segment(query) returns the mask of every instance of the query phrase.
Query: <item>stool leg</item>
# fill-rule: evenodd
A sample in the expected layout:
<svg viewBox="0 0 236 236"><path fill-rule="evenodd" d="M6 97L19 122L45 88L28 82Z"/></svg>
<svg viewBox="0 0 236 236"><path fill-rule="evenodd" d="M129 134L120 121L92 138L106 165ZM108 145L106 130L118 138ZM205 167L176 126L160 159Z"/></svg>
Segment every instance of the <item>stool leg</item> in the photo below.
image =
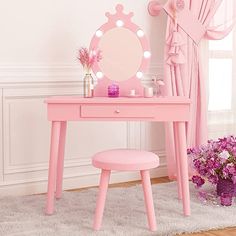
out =
<svg viewBox="0 0 236 236"><path fill-rule="evenodd" d="M102 170L101 177L100 176L99 192L96 204L96 208L94 220L94 224L93 226L94 230L99 230L101 226L103 215L107 191L110 177L110 170Z"/></svg>
<svg viewBox="0 0 236 236"><path fill-rule="evenodd" d="M140 172L142 180L142 184L144 193L145 202L147 215L148 219L149 229L152 231L156 231L157 227L156 225L156 221L154 209L153 201L151 184L150 179L150 175L148 170L141 170Z"/></svg>

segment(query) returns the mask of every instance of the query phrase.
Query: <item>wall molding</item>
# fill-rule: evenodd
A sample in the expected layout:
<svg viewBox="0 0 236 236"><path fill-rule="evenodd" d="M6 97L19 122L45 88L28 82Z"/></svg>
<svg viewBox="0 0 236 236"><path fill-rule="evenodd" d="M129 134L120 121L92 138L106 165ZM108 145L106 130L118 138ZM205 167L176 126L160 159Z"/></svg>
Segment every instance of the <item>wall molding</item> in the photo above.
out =
<svg viewBox="0 0 236 236"><path fill-rule="evenodd" d="M24 173L27 172L47 170L48 168L48 161L44 163L38 163L31 165L24 164L22 165L12 165L12 160L11 151L13 147L11 145L11 135L13 135L13 131L11 125L12 116L11 113L11 104L18 100L35 99L43 97L44 96L39 94L37 95L27 95L26 91L24 96L20 95L12 96L12 95L4 97L4 134L4 148L5 146L4 153L4 174ZM126 141L127 139L126 148L139 148L140 144L139 142L140 126L140 122L129 122L125 122L126 126ZM65 159L65 168L87 166L91 166L91 161L89 156L81 157L68 157L68 155ZM15 101L11 100L15 99Z"/></svg>
<svg viewBox="0 0 236 236"><path fill-rule="evenodd" d="M75 83L82 84L82 79L84 75L81 66L77 64L62 64L60 65L0 65L0 86L14 85L25 84L25 85L30 84L35 84L39 85L39 84L47 86L52 83L56 83L58 86L62 83ZM163 63L158 63L150 65L149 69L146 73L142 81L151 80L151 76L155 75L159 77L163 77Z"/></svg>
<svg viewBox="0 0 236 236"><path fill-rule="evenodd" d="M9 174L24 173L38 171L48 171L48 162L44 162L46 163L39 163L28 165L27 164L23 165L19 165L15 166L9 165L7 166L4 172L4 174ZM64 166L65 169L81 167L91 167L91 160L89 156L88 157L84 157L70 158L66 157L65 161ZM160 160L160 165L161 167L165 167L166 165L165 158L166 154L164 149L162 150L151 150L159 156Z"/></svg>
<svg viewBox="0 0 236 236"><path fill-rule="evenodd" d="M106 19L104 14L108 7L114 11L114 1L96 1L97 6L93 10L93 21L85 22L89 17L86 11L80 11L79 15L77 8L86 10L90 4L89 2L80 3L76 0L72 4L65 4L61 2L52 12L47 0L40 3L40 10L28 0L18 5L11 13L2 14L2 18L8 27L3 28L0 61L0 194L29 194L46 192L47 187L50 129L50 125L47 121L47 110L44 101L46 97L66 95L68 96L83 95L83 84L84 72L76 57L79 47L88 45L98 25L103 24ZM139 121L126 122L118 124L109 123L102 125L92 121L81 124L75 124L71 122L68 126L68 139L65 162L64 175L64 189L71 189L97 185L99 181L99 170L93 168L88 159L95 151L115 147L126 147L143 149L142 126ZM136 18L142 28L150 38L155 37L150 42L152 53L149 67L141 81L144 86L153 86L152 77L156 76L161 79L163 78L163 42L165 36L162 24L163 19L156 25L149 21L148 13L144 14L140 7L136 6L130 1L125 2L137 13ZM155 124L153 128L148 126L147 130L151 135L148 139L147 149L155 149L161 160L161 166L150 173L153 177L166 175L164 151L157 149L162 149L162 142L156 142L156 131L160 130ZM139 173L122 173L114 173L111 177L111 183L135 180L140 178ZM6 9L11 8L10 1L5 1L3 5ZM45 13L43 19L40 13L41 9ZM18 12L22 12L20 16L12 17ZM86 136L87 129L93 137ZM146 6L147 1L143 0L141 5ZM70 23L63 21L66 16ZM14 35L18 35L18 40L15 40ZM104 138L99 138L104 132ZM87 23L85 28L83 22ZM97 21L102 23L97 25ZM114 135L114 139L109 138Z"/></svg>
<svg viewBox="0 0 236 236"><path fill-rule="evenodd" d="M23 104L29 100L33 102L41 100L49 96L60 95L82 95L83 87L83 83L78 78L83 76L76 66L66 65L53 66L51 72L47 74L48 66L14 66L5 66L0 65L0 94L1 98L0 109L1 113L0 120L0 124L2 127L0 135L0 153L2 157L0 163L0 194L4 192L24 194L42 193L46 191L48 162L43 162L32 164L26 164L10 162L10 153L12 148L10 143L11 133L11 129L10 124L12 116L9 109L19 109L19 107L14 107L10 108L11 105L19 102ZM80 188L88 186L93 186L97 185L99 177L99 171L92 168L90 160L88 156L75 157L71 156L66 158L65 165L64 185L65 189ZM146 135L145 126L142 122L137 121L133 122L127 122L127 147L141 149L146 149L146 142L148 142ZM161 164L157 170L152 171L152 177L164 176L167 172L165 158L165 150L151 150L159 155ZM139 173L114 173L111 183L115 183L140 179ZM150 71L145 74L145 78L141 81L145 84L151 84L151 75L162 76L162 64L150 65Z"/></svg>
<svg viewBox="0 0 236 236"><path fill-rule="evenodd" d="M4 174L24 173L28 172L37 171L42 171L47 170L48 166L48 161L43 163L36 163L32 165L25 164L19 165L15 165L12 160L11 151L14 147L11 146L12 141L11 141L13 133L13 128L11 127L12 123L12 116L11 112L14 108L12 105L19 102L23 103L28 100L36 99L43 99L46 95L41 93L45 90L43 89L34 89L22 88L21 86L19 90L13 89L7 89L3 97L4 129L4 148L5 146L4 155ZM126 141L127 139L126 148L140 148L140 136L141 122L125 122L126 126ZM88 156L72 157L74 156L68 157L68 155L65 159L65 168L69 168L73 167L90 166L91 164L90 157Z"/></svg>
<svg viewBox="0 0 236 236"><path fill-rule="evenodd" d="M43 179L35 179L20 181L6 181L0 185L0 196L9 195L24 195L35 194L46 193L47 189L47 179L45 178ZM100 178L100 172L98 173L93 173L90 175L65 177L63 181L63 189L65 190L82 188L89 187L94 187L98 186L99 176ZM140 180L140 176L138 172L113 172L111 176L110 184L124 182ZM167 172L166 166L162 166L155 169L150 172L151 178L155 178L165 176Z"/></svg>

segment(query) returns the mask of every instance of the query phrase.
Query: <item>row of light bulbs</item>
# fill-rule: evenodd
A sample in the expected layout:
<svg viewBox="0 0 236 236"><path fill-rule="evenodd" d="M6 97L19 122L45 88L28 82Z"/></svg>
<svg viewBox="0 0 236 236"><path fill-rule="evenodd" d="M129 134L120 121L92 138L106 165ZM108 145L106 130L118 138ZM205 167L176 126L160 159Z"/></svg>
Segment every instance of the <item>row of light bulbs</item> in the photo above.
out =
<svg viewBox="0 0 236 236"><path fill-rule="evenodd" d="M116 26L118 27L122 27L124 26L124 22L121 20L117 20L116 22ZM139 38L142 38L144 36L144 32L143 31L139 29L136 33ZM143 55L145 59L146 58L150 58L151 54L150 51L144 51ZM97 30L95 34L98 38L102 37L103 33L101 30ZM100 71L99 71L96 73L96 77L100 79L103 78L103 73ZM140 79L141 77L142 79L143 73L140 71L139 71L136 73L136 77Z"/></svg>

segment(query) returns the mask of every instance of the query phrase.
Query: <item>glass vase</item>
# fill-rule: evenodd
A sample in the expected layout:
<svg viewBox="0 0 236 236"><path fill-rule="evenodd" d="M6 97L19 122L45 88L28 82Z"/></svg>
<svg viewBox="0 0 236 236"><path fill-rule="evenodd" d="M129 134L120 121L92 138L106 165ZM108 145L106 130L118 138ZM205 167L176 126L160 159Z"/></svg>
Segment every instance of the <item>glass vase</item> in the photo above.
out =
<svg viewBox="0 0 236 236"><path fill-rule="evenodd" d="M83 86L84 92L83 90L84 94L85 99L86 98L90 98L94 96L94 80L91 74L92 73L86 73L83 81L84 85Z"/></svg>
<svg viewBox="0 0 236 236"><path fill-rule="evenodd" d="M220 201L222 206L231 206L232 204L232 194L230 193L222 193L220 197Z"/></svg>
<svg viewBox="0 0 236 236"><path fill-rule="evenodd" d="M228 193L234 195L232 196L236 196L236 184L234 184L232 180L228 179L224 179L220 177L219 178L216 188L217 194L219 196L221 196L222 193Z"/></svg>

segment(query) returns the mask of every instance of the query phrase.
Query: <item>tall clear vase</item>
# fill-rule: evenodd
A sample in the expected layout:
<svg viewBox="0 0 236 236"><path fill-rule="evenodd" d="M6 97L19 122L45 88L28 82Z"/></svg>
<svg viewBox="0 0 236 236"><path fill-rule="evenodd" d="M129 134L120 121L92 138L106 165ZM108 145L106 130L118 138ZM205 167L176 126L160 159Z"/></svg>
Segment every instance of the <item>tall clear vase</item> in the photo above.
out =
<svg viewBox="0 0 236 236"><path fill-rule="evenodd" d="M86 98L90 98L94 96L94 80L91 74L92 73L86 73L84 79L84 97Z"/></svg>

